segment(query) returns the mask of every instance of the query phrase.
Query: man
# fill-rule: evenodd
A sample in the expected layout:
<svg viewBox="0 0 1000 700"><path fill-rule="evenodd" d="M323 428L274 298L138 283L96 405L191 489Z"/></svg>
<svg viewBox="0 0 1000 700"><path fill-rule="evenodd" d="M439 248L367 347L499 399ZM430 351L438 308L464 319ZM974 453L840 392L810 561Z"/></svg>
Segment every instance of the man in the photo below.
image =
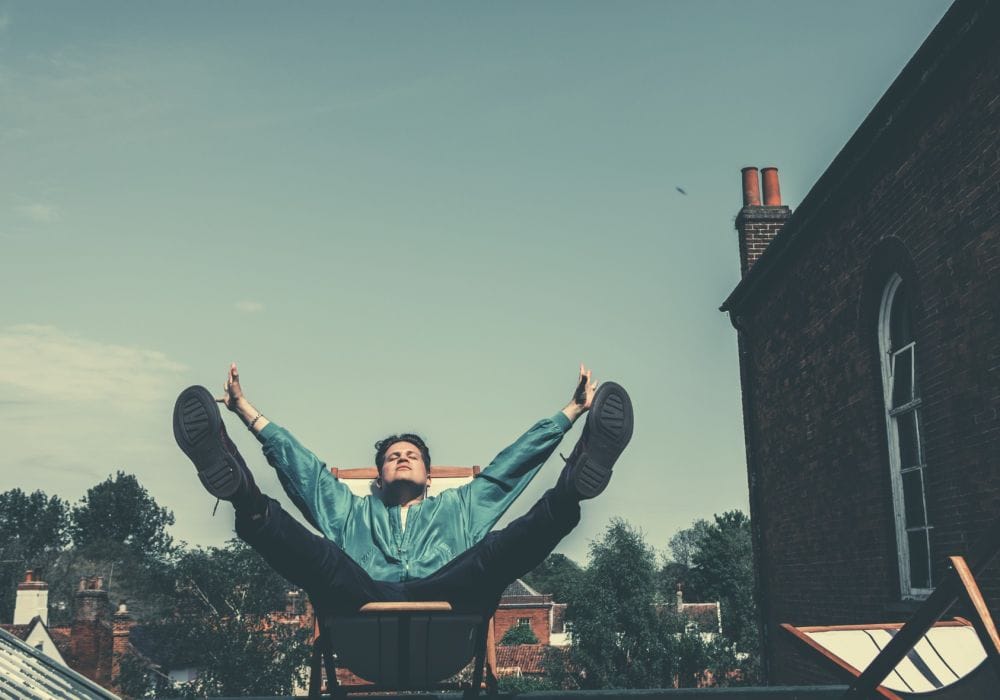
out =
<svg viewBox="0 0 1000 700"><path fill-rule="evenodd" d="M599 386L582 364L574 397L556 416L539 421L491 462L476 479L458 488L427 496L432 474L429 449L417 434L394 435L376 443L377 496L357 497L287 431L263 416L244 396L236 366L232 364L220 400L203 387L191 386L180 394L174 408L174 432L177 443L194 464L208 493L235 505L237 534L288 580L305 589L318 609L348 613L371 601L443 600L451 603L454 609L479 612L493 608L507 584L537 566L580 520L580 501L598 495L607 485L614 464L632 436L633 420L631 402L625 389L610 381ZM217 401L238 415L262 444L264 454L293 503L324 536L311 533L257 488L247 465L227 435ZM529 483L575 421L589 411L585 428L554 486L525 514L500 531L490 530Z"/></svg>

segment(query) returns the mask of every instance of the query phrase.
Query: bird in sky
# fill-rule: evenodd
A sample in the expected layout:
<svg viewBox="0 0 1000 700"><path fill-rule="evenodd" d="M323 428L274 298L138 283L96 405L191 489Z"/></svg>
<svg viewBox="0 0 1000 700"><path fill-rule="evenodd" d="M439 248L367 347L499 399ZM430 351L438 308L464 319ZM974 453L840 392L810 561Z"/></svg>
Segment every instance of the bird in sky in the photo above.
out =
<svg viewBox="0 0 1000 700"><path fill-rule="evenodd" d="M683 195L687 196L687 193L683 188L679 186L675 186L676 191Z"/></svg>

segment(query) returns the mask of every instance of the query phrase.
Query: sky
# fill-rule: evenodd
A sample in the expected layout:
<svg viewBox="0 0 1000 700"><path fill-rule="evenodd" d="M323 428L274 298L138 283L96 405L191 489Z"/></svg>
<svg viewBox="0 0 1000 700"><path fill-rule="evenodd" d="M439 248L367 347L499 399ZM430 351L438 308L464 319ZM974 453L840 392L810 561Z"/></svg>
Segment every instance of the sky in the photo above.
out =
<svg viewBox="0 0 1000 700"><path fill-rule="evenodd" d="M635 433L605 493L584 505L582 524L557 548L581 563L612 517L626 518L657 550L695 520L748 505L736 333L718 307L740 279L734 218L741 205L740 168L778 166L783 200L794 210L948 8L945 0L680 0L652 2L4 2L0 0L0 440L0 489L42 490L73 502L118 469L135 474L159 504L175 513L174 538L192 545L217 546L234 536L231 507L215 504L172 439L171 416L175 395L193 383L220 390L230 361L237 361L247 397L331 466L370 466L376 439L411 430L428 440L435 465L483 465L537 420L554 414L571 398L580 362L629 389L635 409ZM229 414L226 423L264 491L291 507L253 437ZM562 461L554 456L502 521L522 513L555 481ZM582 428L578 423L559 448L568 455Z"/></svg>

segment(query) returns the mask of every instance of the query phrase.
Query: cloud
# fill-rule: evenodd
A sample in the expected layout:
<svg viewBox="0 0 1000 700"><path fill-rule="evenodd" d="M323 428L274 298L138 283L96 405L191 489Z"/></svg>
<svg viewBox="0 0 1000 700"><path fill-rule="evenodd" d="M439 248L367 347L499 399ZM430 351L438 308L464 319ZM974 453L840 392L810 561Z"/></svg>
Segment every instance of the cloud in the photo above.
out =
<svg viewBox="0 0 1000 700"><path fill-rule="evenodd" d="M16 207L17 213L29 220L41 223L51 223L60 220L59 213L54 207L38 203L20 206Z"/></svg>
<svg viewBox="0 0 1000 700"><path fill-rule="evenodd" d="M238 301L235 305L238 310L247 313L256 313L264 310L264 304L254 301Z"/></svg>
<svg viewBox="0 0 1000 700"><path fill-rule="evenodd" d="M52 326L40 325L17 325L0 329L0 392L7 401L22 400L56 402L80 401L131 404L159 401L169 397L176 389L178 377L186 368L158 351L99 342L66 333Z"/></svg>

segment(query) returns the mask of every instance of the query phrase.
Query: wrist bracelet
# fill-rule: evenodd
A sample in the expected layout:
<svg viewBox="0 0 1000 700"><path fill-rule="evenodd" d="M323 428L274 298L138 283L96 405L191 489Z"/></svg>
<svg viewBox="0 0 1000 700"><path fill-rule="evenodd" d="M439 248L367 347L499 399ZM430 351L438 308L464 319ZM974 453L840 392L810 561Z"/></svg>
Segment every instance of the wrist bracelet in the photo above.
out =
<svg viewBox="0 0 1000 700"><path fill-rule="evenodd" d="M248 424L248 430L252 430L254 426L261 417L263 417L263 414L258 412L257 416Z"/></svg>

